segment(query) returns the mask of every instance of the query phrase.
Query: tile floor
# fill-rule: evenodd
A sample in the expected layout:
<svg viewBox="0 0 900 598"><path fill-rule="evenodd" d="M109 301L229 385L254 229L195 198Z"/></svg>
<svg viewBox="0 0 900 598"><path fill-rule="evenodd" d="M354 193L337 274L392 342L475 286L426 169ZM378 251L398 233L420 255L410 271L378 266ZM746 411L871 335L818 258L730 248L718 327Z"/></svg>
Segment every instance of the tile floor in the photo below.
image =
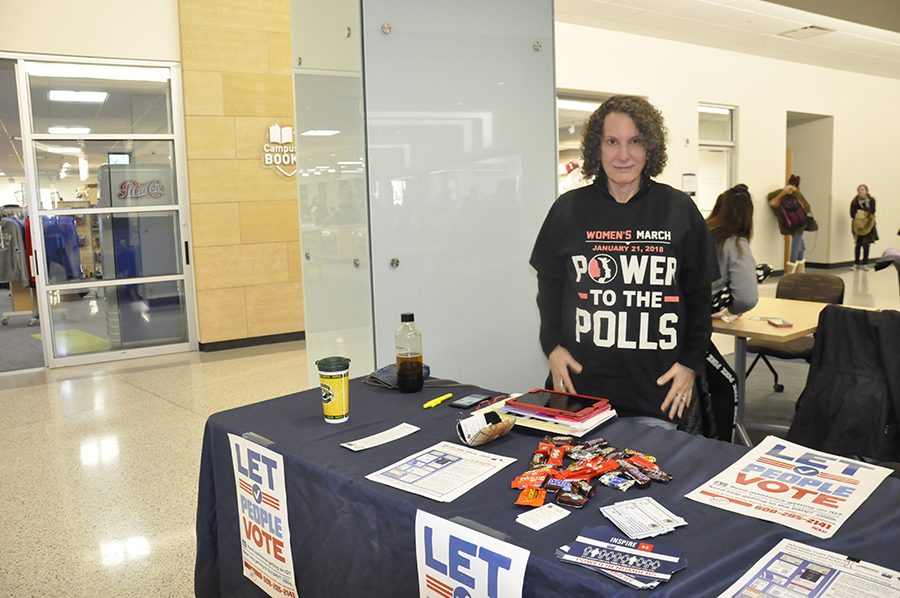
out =
<svg viewBox="0 0 900 598"><path fill-rule="evenodd" d="M301 342L211 353L191 353L53 370L28 371L0 375L0 530L0 596L19 598L36 596L95 597L184 597L193 596L194 526L198 469L204 423L208 414L308 388L305 345ZM846 269L829 271L841 275L847 283L846 303L900 309L897 275L893 271L852 272ZM765 283L762 294L774 295L775 279Z"/></svg>
<svg viewBox="0 0 900 598"><path fill-rule="evenodd" d="M308 388L304 342L211 353L193 353L52 370L0 375L0 525L3 547L0 557L0 597L187 597L193 595L194 525L200 450L205 419L211 413Z"/></svg>

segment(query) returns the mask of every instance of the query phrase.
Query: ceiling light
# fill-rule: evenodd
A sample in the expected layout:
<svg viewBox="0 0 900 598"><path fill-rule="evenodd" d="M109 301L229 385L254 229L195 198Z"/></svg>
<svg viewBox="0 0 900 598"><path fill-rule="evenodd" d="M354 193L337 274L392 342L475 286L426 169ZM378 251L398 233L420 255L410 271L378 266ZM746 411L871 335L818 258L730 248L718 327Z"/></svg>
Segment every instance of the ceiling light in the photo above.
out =
<svg viewBox="0 0 900 598"><path fill-rule="evenodd" d="M81 149L77 147L46 146L41 149L50 153L66 155L78 155L82 153Z"/></svg>
<svg viewBox="0 0 900 598"><path fill-rule="evenodd" d="M5 172L1 171L0 172L0 176L5 176L6 174Z"/></svg>
<svg viewBox="0 0 900 598"><path fill-rule="evenodd" d="M728 108L715 106L703 105L698 105L698 112L702 113L720 115L726 115L726 116L730 114L730 109Z"/></svg>
<svg viewBox="0 0 900 598"><path fill-rule="evenodd" d="M340 133L340 130L325 130L312 129L302 132L300 136L332 136Z"/></svg>
<svg viewBox="0 0 900 598"><path fill-rule="evenodd" d="M165 82L170 79L170 73L168 68L158 67L139 67L104 65L93 65L60 63L25 62L25 69L28 74L37 77L70 78L84 78L123 81L140 81Z"/></svg>
<svg viewBox="0 0 900 598"><path fill-rule="evenodd" d="M87 127L73 127L57 126L53 126L48 128L48 133L53 134L57 134L62 135L71 134L75 135L79 134L83 134L85 135L90 133L91 129Z"/></svg>
<svg viewBox="0 0 900 598"><path fill-rule="evenodd" d="M81 91L59 90L51 90L47 93L49 101L64 102L95 103L101 103L105 102L109 95L107 92L95 91Z"/></svg>
<svg viewBox="0 0 900 598"><path fill-rule="evenodd" d="M557 109L572 110L586 112L593 112L600 107L601 102L588 101L565 99L557 99Z"/></svg>
<svg viewBox="0 0 900 598"><path fill-rule="evenodd" d="M807 39L820 36L829 33L834 32L834 30L812 25L797 29L791 30L776 34L775 35L779 37L797 40Z"/></svg>

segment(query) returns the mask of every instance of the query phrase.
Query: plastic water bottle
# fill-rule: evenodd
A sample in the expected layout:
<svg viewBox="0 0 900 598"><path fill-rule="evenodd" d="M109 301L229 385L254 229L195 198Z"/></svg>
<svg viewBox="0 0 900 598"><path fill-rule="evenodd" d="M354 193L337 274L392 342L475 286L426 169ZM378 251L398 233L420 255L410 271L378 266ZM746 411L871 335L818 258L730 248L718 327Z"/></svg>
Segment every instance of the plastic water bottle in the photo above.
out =
<svg viewBox="0 0 900 598"><path fill-rule="evenodd" d="M422 341L421 333L416 325L413 313L402 313L401 318L401 326L396 330L395 340L396 358L398 374L398 387L401 392L409 393L421 391L424 383L423 366Z"/></svg>

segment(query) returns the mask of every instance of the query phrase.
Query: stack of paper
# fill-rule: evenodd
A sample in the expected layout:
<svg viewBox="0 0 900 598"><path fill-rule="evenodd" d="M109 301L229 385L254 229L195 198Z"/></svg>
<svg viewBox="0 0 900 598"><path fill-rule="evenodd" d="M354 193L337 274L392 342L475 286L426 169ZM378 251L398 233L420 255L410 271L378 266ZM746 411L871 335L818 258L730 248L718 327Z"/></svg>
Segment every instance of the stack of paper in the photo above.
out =
<svg viewBox="0 0 900 598"><path fill-rule="evenodd" d="M579 422L542 415L536 412L513 408L506 405L506 400L500 401L473 413L479 413L491 410L496 410L516 416L516 425L539 430L559 435L569 435L577 437L582 437L603 423L617 416L617 412L612 408L603 411L586 420ZM513 398L520 395L516 394L509 397Z"/></svg>
<svg viewBox="0 0 900 598"><path fill-rule="evenodd" d="M687 562L681 555L681 551L667 546L624 538L609 527L583 528L575 541L556 549L556 557L565 562L579 565L598 572L629 586L639 589L650 589L670 580L673 574L687 566Z"/></svg>
<svg viewBox="0 0 900 598"><path fill-rule="evenodd" d="M644 497L620 502L599 508L600 512L631 538L636 540L652 537L670 532L676 528L688 524L684 519L673 514L651 497Z"/></svg>

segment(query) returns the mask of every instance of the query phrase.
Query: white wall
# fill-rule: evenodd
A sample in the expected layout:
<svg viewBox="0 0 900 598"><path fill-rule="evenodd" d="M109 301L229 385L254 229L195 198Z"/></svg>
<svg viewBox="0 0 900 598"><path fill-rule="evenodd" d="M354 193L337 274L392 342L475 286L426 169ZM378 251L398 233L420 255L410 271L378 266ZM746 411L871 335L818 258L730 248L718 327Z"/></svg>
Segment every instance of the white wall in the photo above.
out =
<svg viewBox="0 0 900 598"><path fill-rule="evenodd" d="M9 181L10 177L4 176L0 178L0 205L15 204L20 203L20 200L16 194L17 191L22 191L22 186L24 182L24 178L15 178L13 183Z"/></svg>
<svg viewBox="0 0 900 598"><path fill-rule="evenodd" d="M659 180L679 187L682 172L697 172L697 103L706 102L738 106L736 181L748 183L757 203L752 249L757 261L781 265L784 247L771 211L765 204L765 193L784 184L787 111L834 116L834 147L829 228L819 232L819 243L826 244L822 237L829 236L828 263L852 261L852 241L846 233L846 210L858 184L867 183L878 200L878 226L882 240L873 247L874 256L889 246L900 246L900 238L894 236L900 224L900 202L890 200L900 187L900 169L896 168L900 123L896 112L900 102L900 80L869 76L670 41L561 23L556 24L556 67L558 88L644 95L663 112L670 132L668 166Z"/></svg>
<svg viewBox="0 0 900 598"><path fill-rule="evenodd" d="M111 58L180 61L177 0L103 0L83 1L61 0L40 0L36 1L2 0L3 33L0 37L0 51Z"/></svg>
<svg viewBox="0 0 900 598"><path fill-rule="evenodd" d="M828 117L788 127L786 141L787 147L792 153L792 172L801 176L800 190L808 201L821 230L814 232L806 232L804 238L806 247L805 260L812 263L829 263L829 252L832 245L840 246L841 238L832 238L830 231L832 216L829 209L833 202L838 206L842 198L831 196L833 172L833 118ZM847 226L844 231L849 230L849 217L842 220Z"/></svg>

